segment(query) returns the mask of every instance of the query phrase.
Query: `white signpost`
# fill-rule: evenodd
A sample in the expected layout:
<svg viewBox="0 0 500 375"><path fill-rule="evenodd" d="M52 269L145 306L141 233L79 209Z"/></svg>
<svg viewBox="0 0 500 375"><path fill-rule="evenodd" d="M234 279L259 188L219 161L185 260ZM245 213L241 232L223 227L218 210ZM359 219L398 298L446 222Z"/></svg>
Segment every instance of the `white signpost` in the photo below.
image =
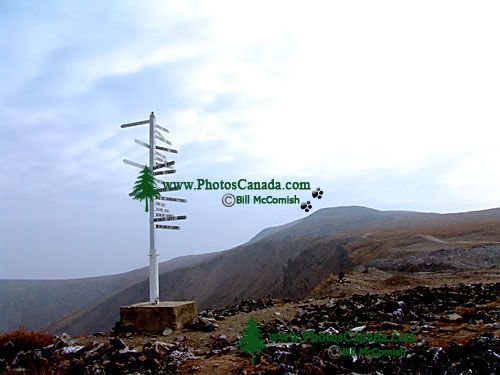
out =
<svg viewBox="0 0 500 375"><path fill-rule="evenodd" d="M149 204L149 235L150 239L149 260L149 285L150 303L159 303L159 285L158 262L158 254L155 247L155 228L161 229L180 230L180 226L161 225L155 223L158 221L165 221L182 220L186 219L186 215L176 216L164 213L169 211L164 203L160 202L151 197ZM174 161L167 162L166 157L157 150L159 150L176 153L178 151L155 145L156 138L169 145L171 144L160 132L170 133L167 129L157 124L155 116L152 111L149 120L134 122L121 125L121 128L125 128L149 124L149 144L136 139L135 142L149 149L149 163L148 167L154 175L163 175L175 173L175 170L171 169L163 171L152 172L154 170L165 168L169 168L174 165ZM124 159L124 163L139 168L144 168L145 165ZM175 202L188 202L184 199L165 197L160 197L160 199ZM167 190L159 188L159 193ZM155 182L163 182L155 178ZM161 164L154 164L159 161ZM128 195L133 196L132 192Z"/></svg>

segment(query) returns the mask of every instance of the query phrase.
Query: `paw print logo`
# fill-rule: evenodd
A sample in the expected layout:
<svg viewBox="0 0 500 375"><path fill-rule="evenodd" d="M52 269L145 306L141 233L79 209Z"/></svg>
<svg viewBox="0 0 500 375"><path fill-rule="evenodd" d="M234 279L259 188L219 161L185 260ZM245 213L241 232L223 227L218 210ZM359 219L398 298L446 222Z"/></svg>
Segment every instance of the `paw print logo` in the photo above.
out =
<svg viewBox="0 0 500 375"><path fill-rule="evenodd" d="M305 212L309 212L310 209L312 209L312 206L310 201L306 201L308 202L302 202L300 206L302 210L305 210Z"/></svg>
<svg viewBox="0 0 500 375"><path fill-rule="evenodd" d="M319 187L317 188L315 189L317 190L313 190L312 193L312 197L315 198L321 199L323 194L323 192Z"/></svg>

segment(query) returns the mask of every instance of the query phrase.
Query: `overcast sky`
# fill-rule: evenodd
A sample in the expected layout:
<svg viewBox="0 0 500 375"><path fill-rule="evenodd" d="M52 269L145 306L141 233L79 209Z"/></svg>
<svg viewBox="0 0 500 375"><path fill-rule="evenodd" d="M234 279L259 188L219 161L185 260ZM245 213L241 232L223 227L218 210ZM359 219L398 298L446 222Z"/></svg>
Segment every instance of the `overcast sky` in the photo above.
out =
<svg viewBox="0 0 500 375"><path fill-rule="evenodd" d="M65 278L117 273L148 265L148 223L143 204L128 197L139 170L122 163L123 157L140 162L147 161L147 150L133 142L135 137L147 141L147 128L119 129L121 123L147 119L151 110L156 112L158 122L171 130L170 138L177 149L175 180L209 179L300 180L322 188L326 194L321 201L312 199L309 192L297 192L299 198L312 200L314 211L324 206L361 205L375 208L451 212L500 207L499 139L500 65L500 4L496 1L473 2L453 1L260 2L114 1L4 1L0 1L0 278ZM160 262L181 255L228 249L244 242L265 227L282 224L306 216L297 205L223 207L220 200L224 192L176 192L190 203L170 205L172 213L189 215L180 232L158 231L157 238Z"/></svg>

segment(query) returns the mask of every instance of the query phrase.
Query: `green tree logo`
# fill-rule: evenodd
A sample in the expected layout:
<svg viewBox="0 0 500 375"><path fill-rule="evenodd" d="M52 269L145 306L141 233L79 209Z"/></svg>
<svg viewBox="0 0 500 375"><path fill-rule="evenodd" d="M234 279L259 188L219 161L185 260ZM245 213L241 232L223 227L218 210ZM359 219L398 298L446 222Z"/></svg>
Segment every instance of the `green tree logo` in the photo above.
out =
<svg viewBox="0 0 500 375"><path fill-rule="evenodd" d="M148 212L148 200L154 198L159 198L160 194L156 187L155 181L150 169L146 165L143 170L139 174L132 192L133 198L135 200L146 200L145 212Z"/></svg>
<svg viewBox="0 0 500 375"><path fill-rule="evenodd" d="M260 352L265 346L264 342L262 342L260 338L261 334L256 321L254 318L250 318L247 323L242 333L242 336L238 344L238 349L242 352L251 354L251 362L253 366L255 364L255 360L254 355Z"/></svg>

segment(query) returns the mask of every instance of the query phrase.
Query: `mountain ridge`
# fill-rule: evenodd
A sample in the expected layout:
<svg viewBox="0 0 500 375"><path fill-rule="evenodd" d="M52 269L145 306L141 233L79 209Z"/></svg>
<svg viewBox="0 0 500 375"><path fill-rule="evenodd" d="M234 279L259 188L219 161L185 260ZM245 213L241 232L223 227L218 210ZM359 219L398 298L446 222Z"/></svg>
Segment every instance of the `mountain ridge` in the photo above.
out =
<svg viewBox="0 0 500 375"><path fill-rule="evenodd" d="M165 300L197 299L201 308L220 308L247 298L265 297L269 295L285 297L289 296L298 297L314 288L322 279L330 274L350 269L376 259L392 258L400 256L434 250L447 244L433 242L419 235L442 236L447 240L462 235L471 239L472 245L477 241L500 241L500 208L485 210L445 214L404 211L382 211L360 206L340 206L321 209L305 217L285 224L263 229L246 243L227 250L186 257L170 264L164 261L160 267L160 299ZM119 289L110 289L107 294L94 292L93 299L87 299L85 304L77 304L55 314L52 308L43 316L45 320L37 319L35 328L44 328L57 333L64 331L75 334L109 330L117 319L119 306L148 300L147 267L125 273L141 277L128 283L122 283ZM3 319L1 329L12 329L13 325L21 322ZM0 301L5 301L4 284L0 281ZM34 309L28 298L23 302L26 309ZM28 327L34 323L25 317ZM67 292L58 296L63 300ZM100 277L113 279L113 275ZM3 312L5 303L0 302ZM95 285L85 286L92 289ZM18 303L17 310L22 310ZM38 301L32 298L31 303Z"/></svg>

